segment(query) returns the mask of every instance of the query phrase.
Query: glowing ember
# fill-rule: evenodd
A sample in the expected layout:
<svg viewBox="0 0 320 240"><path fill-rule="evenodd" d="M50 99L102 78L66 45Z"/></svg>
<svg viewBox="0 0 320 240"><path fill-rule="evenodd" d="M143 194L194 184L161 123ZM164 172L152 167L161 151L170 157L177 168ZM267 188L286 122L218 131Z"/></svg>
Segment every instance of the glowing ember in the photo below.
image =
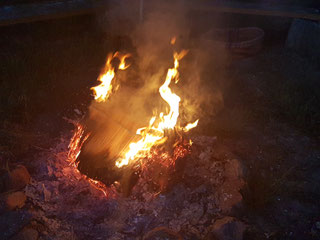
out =
<svg viewBox="0 0 320 240"><path fill-rule="evenodd" d="M68 155L68 159L71 165L77 167L77 165L76 160L79 155L80 154L83 143L86 141L90 134L85 135L87 136L83 136L84 134L84 129L81 125L77 123L76 125L76 129L68 147L69 149Z"/></svg>
<svg viewBox="0 0 320 240"><path fill-rule="evenodd" d="M76 124L76 128L73 136L68 147L69 149L68 156L68 160L70 163L70 165L74 167L75 171L79 172L80 173L78 169L77 170L78 165L78 161L77 163L76 160L79 155L80 154L83 143L86 141L90 134L84 135L84 129L81 124ZM109 195L105 185L100 182L101 181L94 180L84 175L80 175L84 178L87 179L92 186L97 189L101 191L105 196Z"/></svg>

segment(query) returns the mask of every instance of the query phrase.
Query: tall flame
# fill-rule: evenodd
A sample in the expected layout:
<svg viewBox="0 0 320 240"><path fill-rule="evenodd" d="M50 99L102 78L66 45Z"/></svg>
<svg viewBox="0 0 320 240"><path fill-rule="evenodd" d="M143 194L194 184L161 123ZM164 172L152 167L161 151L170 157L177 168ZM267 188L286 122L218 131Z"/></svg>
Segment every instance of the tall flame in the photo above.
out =
<svg viewBox="0 0 320 240"><path fill-rule="evenodd" d="M174 79L176 84L179 79L179 74L178 70L179 66L179 62L187 53L186 49L178 53L174 52L174 67L168 69L166 79L162 86L159 88L159 92L163 100L167 102L170 108L169 113L165 115L162 111L158 117L154 116L150 119L148 126L137 130L136 134L141 136L141 139L139 141L130 143L128 149L129 149L124 155L124 157L120 158L116 161L116 166L120 168L124 166L129 164L131 160L142 158L147 156L151 148L156 145L164 143L168 139L165 135L165 130L170 129L178 128L185 131L185 132L197 126L198 120L193 123L189 124L185 127L181 128L177 126L177 121L179 114L179 109L180 97L171 91L170 84Z"/></svg>

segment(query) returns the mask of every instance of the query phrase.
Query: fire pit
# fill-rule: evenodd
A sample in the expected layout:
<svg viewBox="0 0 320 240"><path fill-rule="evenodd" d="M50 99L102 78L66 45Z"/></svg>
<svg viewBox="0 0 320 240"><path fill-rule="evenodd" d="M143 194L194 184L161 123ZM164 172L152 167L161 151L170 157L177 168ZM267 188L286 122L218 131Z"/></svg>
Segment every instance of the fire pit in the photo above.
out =
<svg viewBox="0 0 320 240"><path fill-rule="evenodd" d="M123 113L119 107L119 100L128 93L117 83L117 73L129 67L125 62L131 55L116 53L109 55L104 69L98 80L101 84L92 88L95 99L89 108L88 113L81 120L73 122L76 127L72 136L66 134L49 151L45 151L36 158L35 165L38 173L27 187L26 191L35 221L33 223L35 228L41 229L43 236L55 239L202 239L241 239L246 225L232 217L241 206L242 198L240 191L244 184L241 164L236 156L226 150L215 137L195 136L190 140L189 131L197 126L198 120L188 123L180 114L181 98L170 88L179 81L179 62L188 52L184 51L174 53L174 66L168 69L165 81L160 86L158 92L168 108L159 108L146 120L140 120L136 111ZM118 63L114 65L114 59L118 59ZM133 117L126 120L129 115ZM147 126L143 127L145 121Z"/></svg>

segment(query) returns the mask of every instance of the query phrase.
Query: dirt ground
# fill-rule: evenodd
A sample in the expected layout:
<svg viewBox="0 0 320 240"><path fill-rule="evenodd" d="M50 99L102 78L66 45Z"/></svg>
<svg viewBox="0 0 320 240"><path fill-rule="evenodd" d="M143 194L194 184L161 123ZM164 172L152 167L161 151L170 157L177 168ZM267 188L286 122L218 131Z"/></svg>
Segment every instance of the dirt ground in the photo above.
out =
<svg viewBox="0 0 320 240"><path fill-rule="evenodd" d="M320 207L319 203L320 191L318 183L320 179L320 152L319 143L320 103L319 65L311 61L286 50L283 41L267 43L261 53L253 57L229 62L222 66L214 67L203 73L206 86L213 91L219 85L223 94L224 108L201 123L196 134L215 136L231 151L244 162L247 186L243 189L244 209L236 215L249 226L245 234L245 239L320 239ZM63 117L74 118L78 116L74 109L85 110L91 98L90 89L98 75L108 52L119 48L117 39L100 32L96 27L94 17L82 17L50 22L3 27L0 32L0 82L1 86L0 103L0 159L2 168L20 163L26 166L32 176L34 170L31 163L37 152L50 148L52 142L58 139L62 133L72 130L73 126L64 120ZM215 76L218 71L224 72L218 84ZM1 214L0 221L6 221L6 216Z"/></svg>

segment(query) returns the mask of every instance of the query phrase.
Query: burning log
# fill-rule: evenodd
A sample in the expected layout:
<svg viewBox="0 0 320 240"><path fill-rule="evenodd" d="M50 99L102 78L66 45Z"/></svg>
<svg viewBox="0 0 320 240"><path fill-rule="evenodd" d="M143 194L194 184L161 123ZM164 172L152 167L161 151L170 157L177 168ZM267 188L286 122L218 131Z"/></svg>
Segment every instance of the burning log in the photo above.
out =
<svg viewBox="0 0 320 240"><path fill-rule="evenodd" d="M90 134L82 146L81 151L77 160L79 170L91 178L100 180L107 185L110 185L114 182L120 180L122 173L124 169L116 167L115 163L119 156L124 150L130 142L137 138L133 130L138 124L127 118L122 111L112 108L105 108L103 109L99 106L94 105L90 109L90 116L84 123L86 127L85 135Z"/></svg>
<svg viewBox="0 0 320 240"><path fill-rule="evenodd" d="M181 127L178 119L181 98L171 90L170 84L179 82L179 62L188 52L184 50L179 53L174 52L174 67L168 69L166 79L159 89L160 96L169 106L168 110L152 116L147 124L144 119L145 114L139 104L135 104L137 99L143 98L138 91L132 97L132 92L125 88L118 92L109 100L110 95L120 88L115 81L115 70L124 70L129 67L125 61L131 54L123 55L117 52L109 55L104 69L98 80L100 84L93 88L95 100L90 107L88 117L80 126L80 132L76 132L70 144L72 160L81 172L90 178L101 181L108 186L116 182L121 182L123 194L128 195L140 175L144 174L155 185L154 190L161 191L165 190L171 173L175 171L175 162L188 154L191 143L183 137L184 133L197 126L198 120ZM115 67L112 63L118 58L119 64ZM171 41L173 45L176 41Z"/></svg>

